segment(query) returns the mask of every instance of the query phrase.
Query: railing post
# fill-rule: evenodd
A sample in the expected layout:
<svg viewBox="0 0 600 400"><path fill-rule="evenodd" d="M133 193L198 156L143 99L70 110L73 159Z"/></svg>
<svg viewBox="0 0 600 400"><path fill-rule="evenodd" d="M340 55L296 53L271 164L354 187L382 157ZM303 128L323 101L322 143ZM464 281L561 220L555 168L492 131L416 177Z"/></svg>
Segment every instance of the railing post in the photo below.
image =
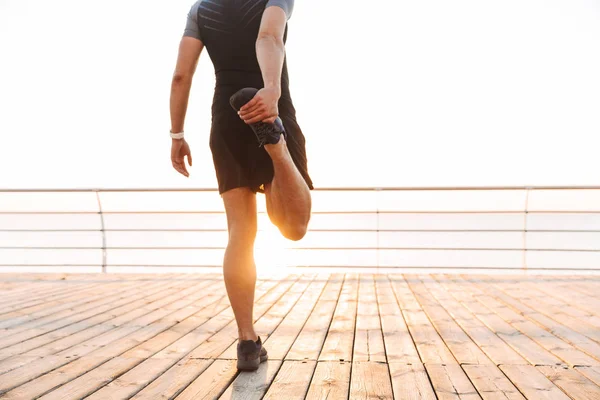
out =
<svg viewBox="0 0 600 400"><path fill-rule="evenodd" d="M379 201L379 197L382 190L381 188L377 187L375 189L376 211L376 261L377 267L379 270L380 266L380 218Z"/></svg>
<svg viewBox="0 0 600 400"><path fill-rule="evenodd" d="M523 243L523 270L527 272L527 244L528 222L528 208L530 191L534 189L533 187L525 187L525 199L524 216L524 220Z"/></svg>
<svg viewBox="0 0 600 400"><path fill-rule="evenodd" d="M98 189L94 190L97 199L101 224L102 249L102 273L106 273L107 266L106 259L107 261L106 246L106 236L104 218L101 202Z"/></svg>

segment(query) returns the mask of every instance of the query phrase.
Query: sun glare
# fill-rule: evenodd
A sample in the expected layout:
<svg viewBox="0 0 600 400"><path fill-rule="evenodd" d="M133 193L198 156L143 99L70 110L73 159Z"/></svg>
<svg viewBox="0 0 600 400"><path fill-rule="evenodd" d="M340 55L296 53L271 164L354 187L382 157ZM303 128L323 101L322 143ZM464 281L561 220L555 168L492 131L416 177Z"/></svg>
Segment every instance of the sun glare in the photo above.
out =
<svg viewBox="0 0 600 400"><path fill-rule="evenodd" d="M257 236L255 250L255 259L258 273L266 273L271 274L281 272L285 272L290 262L287 256L289 251L287 241L282 236L276 227L267 221L261 220Z"/></svg>

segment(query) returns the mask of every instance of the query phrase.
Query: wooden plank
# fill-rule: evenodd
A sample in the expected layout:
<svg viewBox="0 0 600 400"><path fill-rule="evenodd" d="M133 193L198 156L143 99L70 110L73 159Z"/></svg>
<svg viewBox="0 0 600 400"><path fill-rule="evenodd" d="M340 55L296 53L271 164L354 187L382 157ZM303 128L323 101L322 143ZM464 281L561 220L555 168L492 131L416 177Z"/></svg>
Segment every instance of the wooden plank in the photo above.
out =
<svg viewBox="0 0 600 400"><path fill-rule="evenodd" d="M320 361L336 360L343 361L352 359L352 352L354 336L358 289L358 278L356 274L347 274L344 282L337 306L322 349L318 359Z"/></svg>
<svg viewBox="0 0 600 400"><path fill-rule="evenodd" d="M353 361L359 361L386 362L386 356L376 295L375 291L374 278L372 274L361 274L360 278L356 322L356 328L353 355Z"/></svg>
<svg viewBox="0 0 600 400"><path fill-rule="evenodd" d="M503 364L527 364L527 361L522 357L483 323L465 306L451 295L448 290L452 290L450 282L450 288L445 277L436 275L435 279L425 281L425 285L429 291L447 311L477 345L496 365Z"/></svg>
<svg viewBox="0 0 600 400"><path fill-rule="evenodd" d="M346 399L348 399L350 382L351 366L350 362L330 361L319 361L316 368L307 393L306 400Z"/></svg>
<svg viewBox="0 0 600 400"><path fill-rule="evenodd" d="M528 319L545 328L543 335L547 337L551 334L572 346L563 345L558 349L552 351L561 351L568 354L563 356L568 359L571 365L597 365L597 361L600 360L600 344L594 342L587 337L567 327L544 315L532 307L535 307L541 310L545 308L542 305L536 304L533 301L522 298L517 299L508 295L491 285L487 285L486 290L495 297L500 300L516 312L521 314ZM588 355L597 359L595 362L571 347L580 349ZM478 282L477 277L473 277L469 280L474 283ZM481 296L490 301L490 296ZM536 365L552 365L539 363Z"/></svg>
<svg viewBox="0 0 600 400"><path fill-rule="evenodd" d="M4 329L53 313L51 312L60 311L62 307L75 306L89 298L96 299L98 296L103 294L104 286L114 287L119 285L116 283L110 283L108 284L98 284L76 289L65 287L60 293L50 296L46 296L38 300L29 301L19 306L10 307L14 310L3 312L0 316L0 328Z"/></svg>
<svg viewBox="0 0 600 400"><path fill-rule="evenodd" d="M569 298L571 301L571 305L590 314L591 315L600 316L600 299L593 298L581 293L576 290L573 290L577 283L574 283L570 285L561 285L561 281L554 279L545 281L543 285L537 285L533 282L526 281L524 284L531 287L534 287L543 292L547 295L559 300L564 300L563 294L567 292L569 293Z"/></svg>
<svg viewBox="0 0 600 400"><path fill-rule="evenodd" d="M523 279L510 276L434 276L388 276L366 274L350 284L306 277L294 287L285 277L280 285L270 280L272 290L257 293L256 320L272 309L263 322L271 334L265 340L271 356L269 363L261 365L262 372L236 374L235 360L208 359L231 352L237 338L237 329L223 292L202 287L198 281L186 282L183 275L166 281L125 277L122 283L100 277L106 291L126 291L126 282L134 283L129 292L143 292L149 287L170 286L166 293L157 291L151 302L138 304L136 309L118 308L121 312L103 311L104 320L89 318L66 326L92 321L110 327L99 338L79 336L77 341L66 335L0 360L0 398L84 398L94 399L159 398L280 398L284 397L316 399L335 398L434 398L445 399L524 399L519 390L528 398L553 398L600 399L600 373L598 361L539 322L545 318L582 336L592 343L594 320L573 327L574 322L594 315L588 305L581 307L547 291L569 288L573 277ZM389 364L358 360L373 355L367 340L362 341L353 349L355 365L337 361L292 360L288 357L300 339L310 342L310 329L321 329L324 345L328 327L345 296L354 303L354 321L350 331L352 341L360 341L361 331L379 330L381 344L385 345ZM98 304L97 311L107 304L96 293L82 303L73 294L60 304L73 303L74 312L70 315L57 304L33 312L46 313L47 323L24 328L24 334L58 323L60 315L67 319L93 312L92 304ZM418 330L415 342L438 335L435 345L445 344L463 365L422 364L410 334ZM461 345L476 346L500 366L469 364L468 355L452 347ZM539 353L537 357L558 356L559 365L511 365L527 363L519 354L531 354ZM200 346L209 351L210 357L190 357ZM79 282L98 284L92 277L82 274ZM49 340L58 329L40 334ZM2 389L7 380L20 386ZM563 357L574 369L562 368ZM599 279L582 287L589 291ZM287 361L274 360L278 353ZM312 350L315 359L321 346ZM497 333L489 323L502 329ZM551 313L560 314L561 323ZM525 353L525 346L535 344ZM320 306L329 306L322 313Z"/></svg>
<svg viewBox="0 0 600 400"><path fill-rule="evenodd" d="M141 301L118 308L111 313L104 313L90 320L81 322L65 328L34 338L22 343L17 344L5 349L0 350L0 374L7 372L17 367L14 361L35 356L39 357L50 355L67 348L79 342L98 336L100 333L107 332L119 325L111 325L108 321L113 321L116 317L116 311L122 310L125 311L131 309L130 313L133 317L143 312L142 306L160 300L170 294L176 292L176 290L168 290L164 292L159 291L147 297L145 301ZM70 329L79 333L73 334ZM22 356L16 355L20 353L24 353ZM105 322L98 326L96 324ZM38 347L40 344L45 346Z"/></svg>
<svg viewBox="0 0 600 400"><path fill-rule="evenodd" d="M576 285L573 285L571 289L579 292L586 296L588 296L595 301L600 300L600 294L598 290L599 283L595 280L585 281L578 280Z"/></svg>
<svg viewBox="0 0 600 400"><path fill-rule="evenodd" d="M213 315L204 323L152 356L154 358L169 358L174 360L178 360L185 356L200 344L211 337L223 328L234 321L234 314L227 300L228 306L220 312ZM260 303L266 297L277 291L279 286L286 284L272 280L260 282L255 291L255 302ZM260 316L257 313L255 308L255 316Z"/></svg>
<svg viewBox="0 0 600 400"><path fill-rule="evenodd" d="M68 380L62 382L57 380L45 378L48 375L41 375L55 368L60 367L66 363L63 357L55 356L48 356L43 359L43 362L39 361L29 364L26 369L22 368L17 369L8 374L6 374L1 378L9 378L12 382L0 380L0 392L2 399L14 400L31 399L36 398L52 390ZM81 370L86 371L102 363L103 359L90 356L85 356L77 359L77 367ZM44 379L44 384L37 387L33 384L18 385L26 382L39 375ZM6 392L6 387L15 389Z"/></svg>
<svg viewBox="0 0 600 400"><path fill-rule="evenodd" d="M593 299L588 296L583 296L573 291L569 291L568 302L556 292L556 289L552 290L552 280L546 280L536 283L527 281L519 283L519 287L524 289L531 295L535 295L535 298L554 308L558 309L560 313L572 318L575 318L600 329L600 300ZM560 292L561 295L565 292Z"/></svg>
<svg viewBox="0 0 600 400"><path fill-rule="evenodd" d="M463 365L463 369L471 381L478 392L484 400L523 400L525 399L518 390L506 376L502 372L496 365Z"/></svg>
<svg viewBox="0 0 600 400"><path fill-rule="evenodd" d="M532 365L562 365L563 361L542 347L537 343L507 322L497 314L498 310L491 305L488 307L490 298L482 292L473 297L470 293L475 288L467 287L461 282L459 277L456 277L454 281L458 291L453 292L472 313L492 331L508 344Z"/></svg>
<svg viewBox="0 0 600 400"><path fill-rule="evenodd" d="M211 309L206 312L208 320L187 333L176 330L182 334L180 338L147 359L90 396L87 400L98 399L125 399L131 397L152 382L155 385L161 386L160 380L169 379L170 374L161 375L171 368L175 370L185 367L187 359L185 355L200 343L212 335L210 328L206 329L215 318L226 314L231 321L233 317L230 307L226 309L215 315L215 310ZM259 301L266 293L276 285L276 281L260 282L256 291L256 297ZM180 380L183 387L197 377L186 375L190 381ZM169 348L168 357L158 355L164 352ZM146 342L137 347L147 347Z"/></svg>
<svg viewBox="0 0 600 400"><path fill-rule="evenodd" d="M40 311L35 311L33 307L27 307L29 311L17 310L5 315L13 314L19 320L19 324L9 324L6 319L2 322L7 322L2 329L7 332L13 333L25 330L40 325L46 321L61 318L56 316L58 312L70 308L81 310L89 308L91 304L102 304L107 301L106 292L119 296L125 296L130 290L135 289L139 291L142 287L151 287L162 283L164 285L169 282L153 282L142 285L138 283L125 281L102 284L99 289L87 291L78 291L72 292L69 287L62 290L68 291L71 295L60 298L55 301L50 301L50 299L40 299L41 306L35 306L39 307ZM25 315L31 318L27 320L20 318ZM53 306L49 305L56 304Z"/></svg>
<svg viewBox="0 0 600 400"><path fill-rule="evenodd" d="M447 312L430 292L426 288L423 283L423 279L430 280L433 278L423 277L420 278L416 277L407 278L407 282L436 330L456 359L460 365L465 364L488 365L492 364L491 360L484 353L462 329Z"/></svg>
<svg viewBox="0 0 600 400"><path fill-rule="evenodd" d="M381 319L382 331L385 347L386 357L388 362L400 362L408 364L420 364L421 361L393 291L388 277L384 275L377 275L376 280L376 289L379 312Z"/></svg>
<svg viewBox="0 0 600 400"><path fill-rule="evenodd" d="M479 300L488 302L485 304L496 304L496 309L498 314L513 326L518 329L550 352L556 355L566 363L572 366L577 365L600 365L599 361L594 359L558 337L551 332L528 319L531 314L527 313L524 316L514 311L490 296L481 296Z"/></svg>
<svg viewBox="0 0 600 400"><path fill-rule="evenodd" d="M597 342L600 342L600 318L572 307L563 301L552 301L552 298L535 289L530 289L521 285L520 282L515 285L507 285L501 282L497 282L494 286L500 289L505 293L548 317L553 320L567 327L577 327L581 334Z"/></svg>
<svg viewBox="0 0 600 400"><path fill-rule="evenodd" d="M277 327L264 342L265 346L268 350L269 354L269 359L274 359L283 360L303 327L307 319L314 308L317 301L322 293L327 281L328 276L324 279L317 279L313 281L297 302Z"/></svg>
<svg viewBox="0 0 600 400"><path fill-rule="evenodd" d="M124 353L123 357L144 358L148 358L170 345L188 333L201 326L211 318L211 316L219 313L228 307L228 298L219 294L203 296L200 310L152 338ZM196 310L196 306L192 311ZM97 353L102 355L102 352Z"/></svg>
<svg viewBox="0 0 600 400"><path fill-rule="evenodd" d="M395 362L389 362L389 368L393 389L394 399L411 400L436 400L436 396L430 382L426 371L423 365L419 363L413 364L407 364Z"/></svg>
<svg viewBox="0 0 600 400"><path fill-rule="evenodd" d="M255 327L256 332L265 343L272 333L285 318L307 289L312 283L313 277L306 276L301 278L298 282L291 287L289 292L284 296L275 304L269 309L268 313L264 313L261 317L256 320ZM237 331L235 339L224 352L217 357L225 359L237 359ZM278 355L282 358L281 354ZM322 288L316 290L322 290Z"/></svg>
<svg viewBox="0 0 600 400"><path fill-rule="evenodd" d="M135 367L124 372L123 375L117 376L105 385L85 398L88 400L102 400L109 399L113 400L122 399L129 399L145 387L151 382L158 378L173 365L175 360L167 359L148 358L144 360Z"/></svg>
<svg viewBox="0 0 600 400"><path fill-rule="evenodd" d="M571 365L598 365L598 362L552 334L506 306L505 304L498 301L494 298L486 295L487 296L479 296L478 300L496 312L500 317L533 340L549 352L555 355L565 362Z"/></svg>
<svg viewBox="0 0 600 400"><path fill-rule="evenodd" d="M262 399L269 386L280 368L282 361L278 360L269 360L266 362L262 363L256 371L252 372L239 373L237 376L225 391L219 398L221 400L227 400L231 399L240 400L258 400Z"/></svg>
<svg viewBox="0 0 600 400"><path fill-rule="evenodd" d="M223 393L233 380L237 374L236 363L234 360L215 360L214 362L208 361L213 363L174 399L179 400L202 400L217 399Z"/></svg>
<svg viewBox="0 0 600 400"><path fill-rule="evenodd" d="M78 379L69 382L39 398L48 400L63 399L69 399L82 398L93 392L96 388L109 382L119 375L125 372L129 367L130 360L126 360L120 357L116 357L87 373ZM94 365L101 360L93 361L88 365Z"/></svg>
<svg viewBox="0 0 600 400"><path fill-rule="evenodd" d="M93 280L73 274L64 275L56 274L46 280L42 280L39 276L33 276L29 279L20 279L17 283L18 291L14 290L2 297L0 301L0 314L16 309L39 304L45 299L58 299L76 292L88 290L95 290L114 282L123 282L115 279L95 279ZM0 275L0 279L6 279L4 275ZM97 274L89 274L92 276Z"/></svg>
<svg viewBox="0 0 600 400"><path fill-rule="evenodd" d="M37 396L80 375L82 369L86 371L98 365L91 366L84 361L80 361L81 356L88 355L87 359L98 360L102 363L106 361L107 357L95 357L94 351L112 351L111 357L119 355L127 350L152 337L176 323L179 318L184 318L190 314L189 308L174 312L161 310L160 307L176 301L183 296L187 299L181 304L183 308L204 294L196 285L155 302L154 306L156 310L129 321L125 321L122 326L92 339L57 353L54 357L45 357L32 365L22 366L3 375L0 381L0 392L8 390L27 382L18 388L20 398L33 396Z"/></svg>
<svg viewBox="0 0 600 400"><path fill-rule="evenodd" d="M306 394L317 363L316 361L285 361L281 367L274 380L263 399L266 400L278 400L282 399L289 400L303 400Z"/></svg>
<svg viewBox="0 0 600 400"><path fill-rule="evenodd" d="M229 319L225 327L221 326L218 320L214 321L215 326L210 328L218 331L195 348L189 353L188 357L195 358L217 358L233 343L238 339L238 331L234 320ZM298 277L294 276L284 280L272 291L255 303L254 310L254 315L255 319L261 317L276 303L280 300L283 303L290 301L290 297L296 294L290 292L291 287L297 284L301 286L302 282L298 282ZM166 354L159 354L156 356L171 357L167 352Z"/></svg>
<svg viewBox="0 0 600 400"><path fill-rule="evenodd" d="M89 289L90 287L101 286L102 284L97 285L87 282L82 283L64 282L40 282L24 283L21 291L2 297L0 304L0 317L9 312L18 310L27 307L43 303L44 299L69 295L70 293ZM65 294L67 288L69 293Z"/></svg>
<svg viewBox="0 0 600 400"><path fill-rule="evenodd" d="M148 296L161 290L165 290L174 285L176 283L163 282L159 282L136 288L125 288L122 295L119 297L120 292L116 292L114 297L110 296L102 295L102 300L85 304L81 306L65 310L61 312L7 329L0 330L0 348L7 347L17 343L21 343L20 348L22 352L27 346L22 342L35 337L37 341L31 344L30 349L35 348L42 339L38 337L52 331L54 341L58 336L57 330L69 326L68 332L71 333L78 322L83 322L78 326L87 327L94 324L94 318L107 311L116 309L119 306ZM2 350L0 354L13 354L6 350Z"/></svg>
<svg viewBox="0 0 600 400"><path fill-rule="evenodd" d="M50 372L32 380L7 393L8 398L14 397L18 398L39 396L55 387L68 383L65 387L65 391L78 390L83 386L85 390L96 389L103 384L102 377L107 375L107 368L111 367L117 370L114 374L119 375L142 361L142 359L129 357L123 357L117 365L112 364L101 369L102 374L98 375L94 369L114 357L120 355L125 351L139 343L149 339L164 330L164 326L168 327L176 324L181 319L187 318L194 310L185 307L161 319L149 324L146 328L140 329L108 346L101 347L91 352L89 356L77 358L72 362L70 357L59 354L63 359L63 365L56 369L52 368ZM195 296L202 297L201 292L196 292ZM96 386L91 384L96 378ZM40 360L39 365L45 364Z"/></svg>
<svg viewBox="0 0 600 400"><path fill-rule="evenodd" d="M325 327L329 328L342 286L343 280L343 275L337 275L331 276L318 302L294 343L285 358L287 360L317 360L328 331Z"/></svg>
<svg viewBox="0 0 600 400"><path fill-rule="evenodd" d="M115 328L123 326L131 320L155 310L168 303L170 299L180 298L182 293L193 293L193 288L184 289L185 283L179 283L177 286L163 290L159 290L151 295L98 315L89 320L85 320L33 338L21 343L16 344L0 350L0 359L19 354L30 356L46 356L69 348L81 342L98 337L102 334L108 334ZM4 360L0 364L0 373L4 371L3 366ZM205 286L199 284L200 288Z"/></svg>
<svg viewBox="0 0 600 400"><path fill-rule="evenodd" d="M518 389L529 399L544 400L542 399L555 400L567 400L570 398L566 395L538 370L533 366L516 365L514 366L504 365L499 367Z"/></svg>
<svg viewBox="0 0 600 400"><path fill-rule="evenodd" d="M586 400L596 400L600 398L600 387L575 370L560 367L542 366L538 366L538 370L542 372L550 381L560 388L572 398Z"/></svg>
<svg viewBox="0 0 600 400"><path fill-rule="evenodd" d="M575 370L576 370L583 375L596 384L596 385L600 386L600 367L576 367Z"/></svg>
<svg viewBox="0 0 600 400"><path fill-rule="evenodd" d="M139 315L140 309L154 298L158 298L177 291L173 288L164 289L160 288L145 294L140 294L116 303L116 308L105 310L91 318L70 324L68 320L50 326L50 332L44 328L36 329L23 335L32 337L22 342L18 342L0 350L0 364L0 372L6 371L3 367L7 357L13 357L19 354L43 356L65 349L77 342L89 339L111 330L116 325L111 325L109 321L114 320L119 313L135 313ZM19 336L6 338L11 341L18 340ZM58 329L51 330L52 326L58 326Z"/></svg>
<svg viewBox="0 0 600 400"><path fill-rule="evenodd" d="M383 363L369 362L353 362L351 374L350 399L393 399L393 392L387 364Z"/></svg>
<svg viewBox="0 0 600 400"><path fill-rule="evenodd" d="M392 286L395 292L407 324L423 363L440 364L456 364L457 362L448 348L431 323L402 276L392 276Z"/></svg>
<svg viewBox="0 0 600 400"><path fill-rule="evenodd" d="M138 399L143 399L172 398L183 391L191 381L195 379L212 364L212 360L191 359L187 358L178 362L172 367L134 396L131 398Z"/></svg>
<svg viewBox="0 0 600 400"><path fill-rule="evenodd" d="M110 370L111 361L73 380L61 387L60 391L69 391L76 387L84 387L88 394L104 385L110 381L102 377L109 376L118 377L137 365L142 363L147 358L204 322L214 313L216 309L224 307L223 301L217 301L221 298L217 293L202 297L202 304L207 305L199 311L164 331L119 356L119 363L114 365L115 371ZM105 351L101 350L95 352L96 357L105 356L108 360L112 355L111 351ZM168 378L173 381L172 372L167 371L160 379ZM188 371L177 373L178 379L183 380L187 375ZM191 368L198 365L193 363L181 363ZM153 372L146 363L145 368L151 376ZM166 390L164 385L159 382L153 387L160 387ZM165 367L156 364L149 364L159 368ZM178 312L190 312L182 309ZM104 371L99 375L97 370ZM197 374L190 379L196 378Z"/></svg>
<svg viewBox="0 0 600 400"><path fill-rule="evenodd" d="M473 386L464 372L458 364L447 365L433 364L426 364L425 367L431 380L432 386L439 400L445 400L452 399L469 400L482 399Z"/></svg>

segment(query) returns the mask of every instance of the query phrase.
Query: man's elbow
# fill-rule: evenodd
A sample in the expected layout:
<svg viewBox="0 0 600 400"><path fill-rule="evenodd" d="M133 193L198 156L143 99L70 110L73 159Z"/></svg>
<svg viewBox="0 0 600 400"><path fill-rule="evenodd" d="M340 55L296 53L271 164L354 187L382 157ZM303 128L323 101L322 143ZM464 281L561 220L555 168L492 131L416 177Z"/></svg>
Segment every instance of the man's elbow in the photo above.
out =
<svg viewBox="0 0 600 400"><path fill-rule="evenodd" d="M259 32L257 39L257 44L260 43L268 43L277 47L282 48L284 47L284 43L282 38L277 35L270 32Z"/></svg>
<svg viewBox="0 0 600 400"><path fill-rule="evenodd" d="M176 71L173 75L172 81L173 85L178 85L187 84L191 82L193 75L194 74L189 73Z"/></svg>

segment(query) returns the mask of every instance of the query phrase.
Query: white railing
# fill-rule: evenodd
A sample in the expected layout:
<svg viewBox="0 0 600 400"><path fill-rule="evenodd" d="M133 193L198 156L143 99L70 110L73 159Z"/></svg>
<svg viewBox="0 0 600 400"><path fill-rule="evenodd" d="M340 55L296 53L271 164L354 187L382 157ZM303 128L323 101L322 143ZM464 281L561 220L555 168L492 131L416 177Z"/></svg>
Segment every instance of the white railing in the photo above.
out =
<svg viewBox="0 0 600 400"><path fill-rule="evenodd" d="M400 268L410 270L446 271L569 272L600 272L600 187L455 187L451 188L337 188L321 189L313 191L313 217L307 237L299 242L287 242L268 223L263 204L259 201L259 232L257 240L258 262L301 267L363 268ZM0 190L0 271L136 271L162 267L211 267L220 266L226 242L226 221L221 200L215 189L81 189L77 190Z"/></svg>

